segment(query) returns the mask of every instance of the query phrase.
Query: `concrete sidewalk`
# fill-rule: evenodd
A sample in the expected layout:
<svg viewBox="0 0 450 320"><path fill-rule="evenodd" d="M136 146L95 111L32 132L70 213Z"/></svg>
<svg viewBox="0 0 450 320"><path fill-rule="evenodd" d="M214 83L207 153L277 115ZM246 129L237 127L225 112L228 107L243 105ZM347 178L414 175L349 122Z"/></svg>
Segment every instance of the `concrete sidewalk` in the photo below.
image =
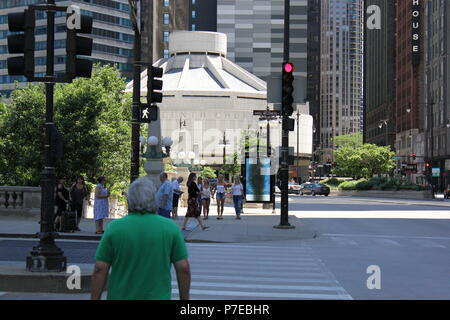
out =
<svg viewBox="0 0 450 320"><path fill-rule="evenodd" d="M272 209L244 208L244 212L241 216L241 220L237 220L232 205L226 204L224 211L224 218L221 220L217 220L217 209L214 202L210 209L210 215L208 220L202 220L210 228L202 230L195 219L189 219L188 227L194 225L192 230L184 232L186 241L191 242L240 242L271 241L292 240L310 238L314 238L315 234L314 230L309 230L305 224L298 218L294 215L289 215L289 223L295 227L295 229L280 230L272 227L280 223L280 213L278 208L276 214L272 214ZM39 233L39 219L13 216L0 216L0 238L35 238L38 231ZM101 236L95 234L95 222L91 219L82 219L80 226L81 231L72 233L59 233L59 239L88 240L100 240ZM186 208L179 208L178 218L174 220L181 228L185 217ZM106 229L111 220L105 218L104 227Z"/></svg>

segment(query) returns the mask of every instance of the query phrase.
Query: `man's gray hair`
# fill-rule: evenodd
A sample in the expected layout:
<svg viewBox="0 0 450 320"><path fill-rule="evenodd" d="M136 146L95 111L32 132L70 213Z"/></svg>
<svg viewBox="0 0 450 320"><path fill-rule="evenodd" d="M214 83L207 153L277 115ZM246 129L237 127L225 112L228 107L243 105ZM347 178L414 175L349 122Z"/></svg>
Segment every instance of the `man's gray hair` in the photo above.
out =
<svg viewBox="0 0 450 320"><path fill-rule="evenodd" d="M128 207L128 212L145 213L157 213L156 195L157 191L155 185L151 180L146 177L142 177L137 179L129 186L127 195Z"/></svg>

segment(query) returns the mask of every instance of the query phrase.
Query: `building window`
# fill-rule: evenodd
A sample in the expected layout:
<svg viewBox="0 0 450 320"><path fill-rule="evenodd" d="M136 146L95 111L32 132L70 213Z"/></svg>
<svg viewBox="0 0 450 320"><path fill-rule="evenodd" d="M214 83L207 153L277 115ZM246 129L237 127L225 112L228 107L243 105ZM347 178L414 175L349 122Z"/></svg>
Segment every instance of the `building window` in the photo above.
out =
<svg viewBox="0 0 450 320"><path fill-rule="evenodd" d="M164 6L166 7L170 6L170 0L164 0Z"/></svg>
<svg viewBox="0 0 450 320"><path fill-rule="evenodd" d="M169 58L169 50L168 49L164 49L163 52L163 58Z"/></svg>
<svg viewBox="0 0 450 320"><path fill-rule="evenodd" d="M196 0L192 0L192 5L195 5L196 4Z"/></svg>
<svg viewBox="0 0 450 320"><path fill-rule="evenodd" d="M166 25L170 24L169 23L169 13L164 13L163 18L163 23Z"/></svg>
<svg viewBox="0 0 450 320"><path fill-rule="evenodd" d="M164 31L163 34L163 41L167 42L169 39L169 33L168 31Z"/></svg>
<svg viewBox="0 0 450 320"><path fill-rule="evenodd" d="M195 30L196 26L195 24L192 24L191 29L191 31L197 31Z"/></svg>
<svg viewBox="0 0 450 320"><path fill-rule="evenodd" d="M192 18L195 19L196 17L196 12L194 9L192 12Z"/></svg>

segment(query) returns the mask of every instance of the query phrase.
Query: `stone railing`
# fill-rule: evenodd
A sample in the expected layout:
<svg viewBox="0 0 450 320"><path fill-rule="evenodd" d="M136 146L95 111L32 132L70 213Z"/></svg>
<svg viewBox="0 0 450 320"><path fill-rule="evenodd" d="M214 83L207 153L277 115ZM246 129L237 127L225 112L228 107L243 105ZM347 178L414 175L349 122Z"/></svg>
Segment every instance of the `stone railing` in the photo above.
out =
<svg viewBox="0 0 450 320"><path fill-rule="evenodd" d="M41 188L39 187L6 186L0 186L0 214L12 215L19 214L31 216L40 215L41 193Z"/></svg>

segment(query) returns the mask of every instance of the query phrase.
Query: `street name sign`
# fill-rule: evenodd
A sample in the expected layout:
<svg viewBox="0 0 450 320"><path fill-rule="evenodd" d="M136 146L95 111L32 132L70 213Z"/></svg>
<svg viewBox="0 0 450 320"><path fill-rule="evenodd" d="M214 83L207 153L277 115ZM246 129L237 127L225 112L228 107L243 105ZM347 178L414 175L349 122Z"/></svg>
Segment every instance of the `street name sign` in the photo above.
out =
<svg viewBox="0 0 450 320"><path fill-rule="evenodd" d="M253 115L256 116L265 116L269 115L270 116L281 116L281 111L277 110L253 110Z"/></svg>

